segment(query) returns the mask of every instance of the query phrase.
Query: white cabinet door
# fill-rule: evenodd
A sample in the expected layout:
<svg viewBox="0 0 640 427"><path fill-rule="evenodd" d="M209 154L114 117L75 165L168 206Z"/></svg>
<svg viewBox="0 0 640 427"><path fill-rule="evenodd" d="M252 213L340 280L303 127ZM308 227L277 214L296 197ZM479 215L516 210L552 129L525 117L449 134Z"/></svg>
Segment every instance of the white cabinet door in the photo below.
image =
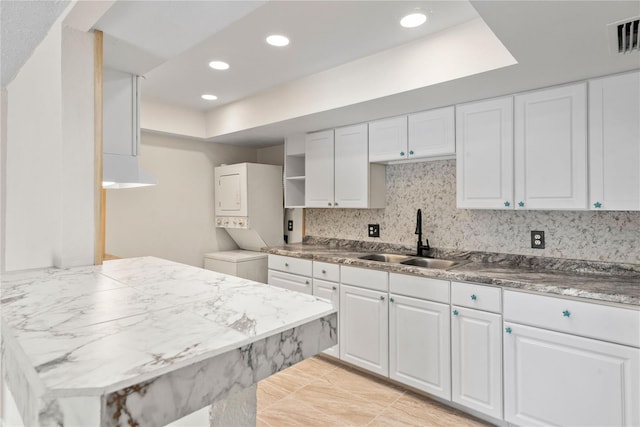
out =
<svg viewBox="0 0 640 427"><path fill-rule="evenodd" d="M332 130L306 134L305 145L305 207L332 207L334 199L334 132Z"/></svg>
<svg viewBox="0 0 640 427"><path fill-rule="evenodd" d="M456 106L456 157L457 179L457 208L513 209L513 98L509 96Z"/></svg>
<svg viewBox="0 0 640 427"><path fill-rule="evenodd" d="M301 276L269 269L267 283L270 285L307 294L312 294L312 279L309 277Z"/></svg>
<svg viewBox="0 0 640 427"><path fill-rule="evenodd" d="M369 162L383 162L395 160L403 160L408 157L407 146L407 116L401 116L375 121L369 123Z"/></svg>
<svg viewBox="0 0 640 427"><path fill-rule="evenodd" d="M589 81L589 149L590 171L590 208L606 210L640 210L640 71L593 80Z"/></svg>
<svg viewBox="0 0 640 427"><path fill-rule="evenodd" d="M454 115L454 107L451 106L408 115L408 158L417 158L452 155L455 154L455 138Z"/></svg>
<svg viewBox="0 0 640 427"><path fill-rule="evenodd" d="M515 126L514 151L515 165L515 195L516 209L567 209L578 210L587 208L587 167L586 82L572 85L535 91L515 96L515 108L514 112Z"/></svg>
<svg viewBox="0 0 640 427"><path fill-rule="evenodd" d="M359 124L352 126L344 127L335 129L335 169L334 173L335 181L335 199L334 206L344 208L367 208L369 196L369 173L367 124Z"/></svg>
<svg viewBox="0 0 640 427"><path fill-rule="evenodd" d="M607 426L640 426L640 349L505 322L504 347L505 420L518 425Z"/></svg>
<svg viewBox="0 0 640 427"><path fill-rule="evenodd" d="M339 310L340 305L339 302L339 284L334 282L327 281L313 278L313 295L332 301L333 307ZM338 344L324 351L323 353L339 358L339 341ZM339 315L338 315L338 326L340 322Z"/></svg>
<svg viewBox="0 0 640 427"><path fill-rule="evenodd" d="M339 325L340 353L340 359L381 375L388 376L388 312L387 293L340 284L340 321Z"/></svg>
<svg viewBox="0 0 640 427"><path fill-rule="evenodd" d="M449 305L391 294L389 302L389 365L390 378L424 391L447 400L451 400L450 353L450 328Z"/></svg>
<svg viewBox="0 0 640 427"><path fill-rule="evenodd" d="M502 336L501 332L502 320L501 315L476 310L453 306L451 320L452 401L498 419L502 419Z"/></svg>

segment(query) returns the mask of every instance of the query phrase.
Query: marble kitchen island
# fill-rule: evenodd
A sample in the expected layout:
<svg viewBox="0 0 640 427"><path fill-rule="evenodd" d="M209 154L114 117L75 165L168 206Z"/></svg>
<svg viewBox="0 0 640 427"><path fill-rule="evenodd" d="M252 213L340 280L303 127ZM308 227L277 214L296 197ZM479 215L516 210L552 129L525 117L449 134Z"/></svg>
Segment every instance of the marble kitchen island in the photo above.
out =
<svg viewBox="0 0 640 427"><path fill-rule="evenodd" d="M212 424L242 423L255 419L255 384L260 380L334 345L336 341L336 311L329 302L311 296L279 289L247 280L151 257L107 261L104 265L65 269L48 269L5 274L2 279L2 360L3 390L10 390L25 425L132 426L161 426L212 404Z"/></svg>

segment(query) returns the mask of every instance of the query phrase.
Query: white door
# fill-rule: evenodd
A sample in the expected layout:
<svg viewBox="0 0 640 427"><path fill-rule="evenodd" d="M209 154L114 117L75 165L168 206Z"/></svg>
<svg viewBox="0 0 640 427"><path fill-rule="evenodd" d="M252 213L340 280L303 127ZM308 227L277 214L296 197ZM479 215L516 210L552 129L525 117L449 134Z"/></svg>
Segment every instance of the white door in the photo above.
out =
<svg viewBox="0 0 640 427"><path fill-rule="evenodd" d="M381 375L388 376L388 312L387 293L340 284L340 320L339 324L340 354L340 359Z"/></svg>
<svg viewBox="0 0 640 427"><path fill-rule="evenodd" d="M332 302L334 307L339 310L340 305L339 302L339 284L334 282L327 281L313 278L313 295L326 299ZM337 358L339 357L339 341L338 344L322 352ZM338 316L338 326L340 321Z"/></svg>
<svg viewBox="0 0 640 427"><path fill-rule="evenodd" d="M218 216L247 216L247 164L238 164L234 165L222 166L215 168L214 174L215 180L215 214Z"/></svg>
<svg viewBox="0 0 640 427"><path fill-rule="evenodd" d="M505 420L518 425L591 426L640 426L640 393L639 389L640 367L640 349L505 322L504 347Z"/></svg>
<svg viewBox="0 0 640 427"><path fill-rule="evenodd" d="M587 208L587 137L586 82L572 85L541 90L515 96L514 118L515 122L514 154L515 162L515 209L567 209L578 210Z"/></svg>
<svg viewBox="0 0 640 427"><path fill-rule="evenodd" d="M598 210L640 210L640 72L636 72L597 79L589 81L589 116L590 208Z"/></svg>
<svg viewBox="0 0 640 427"><path fill-rule="evenodd" d="M352 126L344 127L335 129L335 168L334 173L335 201L334 206L345 208L367 208L369 196L369 173L368 150L368 139L367 124L360 124Z"/></svg>
<svg viewBox="0 0 640 427"><path fill-rule="evenodd" d="M390 378L437 396L447 400L451 400L450 375L450 332L449 305L396 295L390 295L389 306L389 368Z"/></svg>
<svg viewBox="0 0 640 427"><path fill-rule="evenodd" d="M334 134L332 129L328 131L318 132L306 135L305 144L305 207L333 207L334 197Z"/></svg>
<svg viewBox="0 0 640 427"><path fill-rule="evenodd" d="M407 148L407 116L401 116L370 122L369 125L369 162L384 162L394 160L401 160L406 159L408 155Z"/></svg>
<svg viewBox="0 0 640 427"><path fill-rule="evenodd" d="M457 208L513 209L513 98L509 96L456 106L456 158L457 180Z"/></svg>
<svg viewBox="0 0 640 427"><path fill-rule="evenodd" d="M451 318L451 328L452 400L467 407L498 419L502 419L502 335L501 331L502 319L500 315L481 311L453 306Z"/></svg>
<svg viewBox="0 0 640 427"><path fill-rule="evenodd" d="M451 106L408 115L408 158L420 158L432 156L442 156L455 154L455 137L454 114L454 107Z"/></svg>

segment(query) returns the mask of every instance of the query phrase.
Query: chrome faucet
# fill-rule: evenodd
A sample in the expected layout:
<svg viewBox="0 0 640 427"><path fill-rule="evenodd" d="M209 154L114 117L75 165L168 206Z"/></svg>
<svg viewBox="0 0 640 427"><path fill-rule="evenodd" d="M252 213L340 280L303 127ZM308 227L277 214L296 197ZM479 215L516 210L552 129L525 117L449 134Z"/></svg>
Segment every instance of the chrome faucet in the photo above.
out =
<svg viewBox="0 0 640 427"><path fill-rule="evenodd" d="M432 248L430 248L428 239L426 239L426 243L427 244L423 245L422 240L422 214L421 209L417 209L417 221L415 233L418 235L417 248L417 256L421 257L424 256L424 251L428 251Z"/></svg>

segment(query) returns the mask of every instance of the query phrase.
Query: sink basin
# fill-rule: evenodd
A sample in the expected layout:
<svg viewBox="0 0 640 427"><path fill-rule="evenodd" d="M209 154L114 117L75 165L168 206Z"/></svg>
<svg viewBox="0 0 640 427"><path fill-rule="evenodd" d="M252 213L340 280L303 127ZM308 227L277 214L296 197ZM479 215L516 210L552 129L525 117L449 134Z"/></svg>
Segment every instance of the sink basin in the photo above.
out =
<svg viewBox="0 0 640 427"><path fill-rule="evenodd" d="M410 260L411 258L410 256L395 254L387 254L381 253L383 254L370 254L359 257L359 259L376 261L380 262L395 263L399 263Z"/></svg>
<svg viewBox="0 0 640 427"><path fill-rule="evenodd" d="M419 267L437 269L447 269L463 263L462 261L456 261L440 259L426 258L410 258L406 260L401 262L401 264L406 265L418 266Z"/></svg>

